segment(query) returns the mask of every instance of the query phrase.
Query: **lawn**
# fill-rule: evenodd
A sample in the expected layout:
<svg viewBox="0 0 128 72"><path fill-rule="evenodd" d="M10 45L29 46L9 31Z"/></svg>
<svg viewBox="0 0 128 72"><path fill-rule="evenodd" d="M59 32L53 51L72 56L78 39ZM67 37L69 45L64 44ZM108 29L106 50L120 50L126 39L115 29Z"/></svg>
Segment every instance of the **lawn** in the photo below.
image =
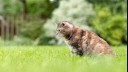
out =
<svg viewBox="0 0 128 72"><path fill-rule="evenodd" d="M91 56L93 57L83 56L85 57L73 56L71 55L69 49L65 46L1 46L0 49L0 72L126 72L127 61L126 60L126 50L127 50L126 46L114 47L112 47L113 49L118 55L117 57L107 56Z"/></svg>

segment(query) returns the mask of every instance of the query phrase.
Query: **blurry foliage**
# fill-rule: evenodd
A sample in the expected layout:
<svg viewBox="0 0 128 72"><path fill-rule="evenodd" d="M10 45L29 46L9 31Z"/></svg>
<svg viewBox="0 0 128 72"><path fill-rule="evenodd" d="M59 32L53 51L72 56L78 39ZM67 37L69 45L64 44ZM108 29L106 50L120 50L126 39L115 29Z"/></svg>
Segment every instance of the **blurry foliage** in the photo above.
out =
<svg viewBox="0 0 128 72"><path fill-rule="evenodd" d="M22 45L34 45L33 40L32 40L29 38L28 38L21 36L14 36L13 40L6 40L0 39L0 46L12 46L15 45L13 46L17 45L15 46Z"/></svg>
<svg viewBox="0 0 128 72"><path fill-rule="evenodd" d="M94 5L94 8L96 12L96 15L92 18L88 20L89 25L93 27L93 28L99 35L105 39L112 45L119 45L123 43L126 43L127 41L127 16L126 18L127 14L126 6L125 2L126 4L126 0L113 0L107 1L109 0L104 1L96 0L90 0L90 3L91 1ZM99 3L100 2L102 3Z"/></svg>
<svg viewBox="0 0 128 72"><path fill-rule="evenodd" d="M105 7L109 8L109 9L113 15L115 13L120 13L121 14L126 13L127 9L126 11L127 7L126 9L127 1L128 0L86 0L91 3L92 3L95 8L96 11L100 11L96 8L99 7L100 9Z"/></svg>
<svg viewBox="0 0 128 72"><path fill-rule="evenodd" d="M3 7L2 5L3 9L2 7L3 11L0 13L7 15L7 14L10 15L11 14L12 15L16 14L21 13L22 10L21 7L22 6L20 2L17 1L19 0L2 0Z"/></svg>
<svg viewBox="0 0 128 72"><path fill-rule="evenodd" d="M60 21L69 21L76 25L80 26L81 28L93 30L100 36L104 38L106 40L112 45L118 45L127 43L127 19L127 0L75 0L77 1L71 0L26 0L27 2L27 20L23 21L23 20L18 18L22 17L22 5L21 0L0 0L0 14L2 14L6 16L14 15L18 17L15 18L15 22L17 22L20 26L20 33L18 37L14 37L14 41L11 41L17 44L61 44L62 42L62 40L60 38L56 37L55 31L56 23ZM2 40L0 43L1 44L3 44ZM49 2L52 1L54 2ZM9 43L11 42L6 42Z"/></svg>
<svg viewBox="0 0 128 72"><path fill-rule="evenodd" d="M37 21L33 20L35 21L25 21L27 22L24 21L20 26L20 35L24 36L33 40L34 40L40 36L38 35L40 35L44 33L42 27L42 26L44 22L41 20L35 20Z"/></svg>
<svg viewBox="0 0 128 72"><path fill-rule="evenodd" d="M33 42L36 44L41 44L39 43L43 44L48 43L49 39L48 37L44 37L45 30L44 29L42 26L43 26L46 19L50 17L51 17L52 12L57 6L58 8L58 2L60 1L56 0L55 2L50 2L50 0L27 0L27 12L29 19L29 21L24 22L26 23L20 24L22 25L21 30L21 35L22 35L35 41ZM40 18L35 19L35 17L30 17L33 16L33 15L38 17ZM42 40L42 38L44 39L46 40ZM51 41L51 38L50 39Z"/></svg>
<svg viewBox="0 0 128 72"><path fill-rule="evenodd" d="M17 17L15 18L19 18L14 20L16 21L15 22L19 25L20 29L19 27L19 34L17 34L23 37L21 37L20 38L24 37L34 41L37 42L38 45L38 38L40 41L40 36L44 38L44 33L45 31L42 26L44 25L45 20L47 20L47 18L50 18L53 10L58 7L59 0L57 0L50 2L50 0L26 0L27 17L27 18L28 19L24 20L21 19L22 15L22 11L23 7L22 4L22 0L2 0L3 4L3 11L1 11L1 15L2 14L7 16L7 14L9 18L10 15L17 15ZM44 45L45 41L47 44L48 42L43 40L43 42L41 41ZM49 39L48 37L45 39Z"/></svg>
<svg viewBox="0 0 128 72"><path fill-rule="evenodd" d="M39 16L44 19L49 18L47 17L51 17L52 12L57 6L58 8L58 4L59 0L57 0L54 2L50 2L50 0L27 0L27 10L28 14L33 15L33 14Z"/></svg>
<svg viewBox="0 0 128 72"><path fill-rule="evenodd" d="M0 0L0 15L2 13L3 9L3 2L4 1Z"/></svg>
<svg viewBox="0 0 128 72"><path fill-rule="evenodd" d="M87 25L87 24L86 20L91 16L94 14L92 7L92 5L84 0L76 0L78 1L70 0L64 0L60 1L60 3L59 8L55 9L53 13L52 18L48 19L44 26L44 27L46 31L45 35L47 36L45 37L50 37L54 39L55 41L52 41L56 43L56 38L55 40L54 38L56 37L55 31L56 27L56 23L60 21L69 21L76 25L78 25L83 28L86 29L90 29ZM61 42L60 39L59 37L58 42L62 43Z"/></svg>
<svg viewBox="0 0 128 72"><path fill-rule="evenodd" d="M50 0L26 0L27 4L27 8L25 9L27 9L27 13L31 15L35 15L40 16L43 18L47 18L51 16L52 11L57 7L58 7L58 4L59 0L53 1L55 2L50 2ZM1 3L2 1L3 6L2 10L3 8L2 14L10 14L8 15L13 14L21 14L22 10L22 4L21 0L2 0Z"/></svg>

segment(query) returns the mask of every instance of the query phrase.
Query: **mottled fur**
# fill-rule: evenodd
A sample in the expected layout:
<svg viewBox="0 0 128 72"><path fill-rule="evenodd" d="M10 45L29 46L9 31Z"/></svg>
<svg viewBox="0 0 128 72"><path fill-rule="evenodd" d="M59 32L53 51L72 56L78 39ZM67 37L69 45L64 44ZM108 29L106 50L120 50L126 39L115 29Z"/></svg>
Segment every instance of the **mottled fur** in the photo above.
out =
<svg viewBox="0 0 128 72"><path fill-rule="evenodd" d="M107 54L111 54L113 53L112 50L107 42L94 33L90 31L81 29L77 26L75 26L69 22L65 21L63 22L59 22L57 26L57 33L63 36L61 37L64 37L65 41L68 45L72 53L74 53L81 56L84 54L89 55L93 54L96 55L94 54L102 55Z"/></svg>

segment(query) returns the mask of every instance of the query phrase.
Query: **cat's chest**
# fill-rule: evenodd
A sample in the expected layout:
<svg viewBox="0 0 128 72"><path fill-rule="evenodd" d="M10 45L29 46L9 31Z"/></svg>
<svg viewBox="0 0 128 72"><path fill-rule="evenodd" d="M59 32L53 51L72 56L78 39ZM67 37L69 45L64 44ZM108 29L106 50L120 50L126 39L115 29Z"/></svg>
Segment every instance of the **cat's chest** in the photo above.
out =
<svg viewBox="0 0 128 72"><path fill-rule="evenodd" d="M80 43L74 42L76 43L72 43L66 42L66 43L71 51L74 50L78 49L80 47L79 44Z"/></svg>
<svg viewBox="0 0 128 72"><path fill-rule="evenodd" d="M70 46L76 49L80 47L79 43L76 42L74 43L69 44Z"/></svg>

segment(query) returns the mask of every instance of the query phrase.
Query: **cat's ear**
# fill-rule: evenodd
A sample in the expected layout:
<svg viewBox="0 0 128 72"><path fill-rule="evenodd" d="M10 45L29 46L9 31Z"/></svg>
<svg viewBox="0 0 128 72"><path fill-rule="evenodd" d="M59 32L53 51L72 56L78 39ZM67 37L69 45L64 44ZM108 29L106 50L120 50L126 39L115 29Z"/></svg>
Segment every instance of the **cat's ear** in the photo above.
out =
<svg viewBox="0 0 128 72"><path fill-rule="evenodd" d="M58 27L62 22L61 21L57 21L56 24Z"/></svg>
<svg viewBox="0 0 128 72"><path fill-rule="evenodd" d="M60 23L55 24L58 26L59 26Z"/></svg>
<svg viewBox="0 0 128 72"><path fill-rule="evenodd" d="M69 21L65 21L63 22L68 22L66 23L73 24Z"/></svg>

